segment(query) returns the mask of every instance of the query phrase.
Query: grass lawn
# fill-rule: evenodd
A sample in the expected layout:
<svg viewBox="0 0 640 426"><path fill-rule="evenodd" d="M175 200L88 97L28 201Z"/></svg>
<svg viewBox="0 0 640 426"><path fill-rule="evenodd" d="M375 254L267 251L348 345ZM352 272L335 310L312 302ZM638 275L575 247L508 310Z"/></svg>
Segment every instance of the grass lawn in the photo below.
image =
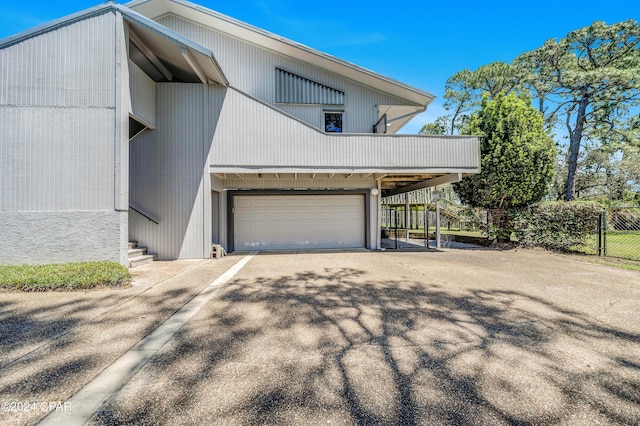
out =
<svg viewBox="0 0 640 426"><path fill-rule="evenodd" d="M631 270L640 271L640 263L634 263L633 261L622 259L618 259L604 258L606 259L599 258L594 259L590 260L594 263L602 264L608 266Z"/></svg>
<svg viewBox="0 0 640 426"><path fill-rule="evenodd" d="M610 257L614 257L640 261L640 232L636 231L631 232L607 232L606 237L606 255Z"/></svg>
<svg viewBox="0 0 640 426"><path fill-rule="evenodd" d="M126 267L114 262L81 262L75 263L36 265L0 265L0 288L25 291L47 291L52 290L65 291L81 289L88 289L98 287L121 287L127 284L131 275Z"/></svg>

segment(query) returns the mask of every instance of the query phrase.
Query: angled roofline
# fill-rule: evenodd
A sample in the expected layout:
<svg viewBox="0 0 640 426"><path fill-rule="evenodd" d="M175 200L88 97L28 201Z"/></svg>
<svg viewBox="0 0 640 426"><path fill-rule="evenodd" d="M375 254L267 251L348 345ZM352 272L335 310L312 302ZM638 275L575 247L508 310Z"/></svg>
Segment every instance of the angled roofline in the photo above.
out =
<svg viewBox="0 0 640 426"><path fill-rule="evenodd" d="M115 9L117 5L111 1L107 1L107 2L76 12L66 16L43 23L10 36L0 39L0 49L20 42L27 39L52 30L59 27L83 20L89 17L99 15L110 9Z"/></svg>
<svg viewBox="0 0 640 426"><path fill-rule="evenodd" d="M232 27L236 31L231 31L218 28L216 29L235 37L277 52L279 51L271 47L274 43L283 47L292 48L299 54L296 58L344 76L362 84L376 87L377 84L366 83L366 79L372 79L383 86L376 89L425 107L435 99L435 95L386 76L289 39L207 8L185 0L134 0L124 5L129 8L141 8L145 5L159 5L164 6L163 12L149 18L154 19L170 12L180 17L181 15L170 8L172 4L188 8L196 13L219 20ZM252 39L247 39L248 34L256 36ZM393 88L405 93L396 93ZM183 18L194 20L188 15Z"/></svg>
<svg viewBox="0 0 640 426"><path fill-rule="evenodd" d="M56 28L86 19L93 16L97 16L110 11L117 11L121 13L126 20L146 28L167 38L183 48L191 50L206 57L211 60L224 85L228 85L228 81L214 57L213 52L181 35L138 13L125 6L118 4L111 0L98 5L39 25L0 40L0 48L2 48L19 43L25 40L50 31Z"/></svg>

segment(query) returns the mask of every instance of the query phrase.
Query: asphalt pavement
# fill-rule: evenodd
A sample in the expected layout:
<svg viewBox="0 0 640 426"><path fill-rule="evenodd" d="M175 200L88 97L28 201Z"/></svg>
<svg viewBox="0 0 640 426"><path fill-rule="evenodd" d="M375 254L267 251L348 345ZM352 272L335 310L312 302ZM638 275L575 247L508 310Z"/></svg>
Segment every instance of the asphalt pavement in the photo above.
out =
<svg viewBox="0 0 640 426"><path fill-rule="evenodd" d="M1 294L0 339L1 355L0 402L61 403L37 407L28 412L2 409L0 424L25 424L55 418L55 411L82 410L74 398L154 332L182 317L183 322L141 365L105 396L87 422L93 425L138 424L458 424L639 424L640 414L640 272L587 263L577 257L522 250L446 249L410 252L338 252L263 254L253 257L231 256L218 260L176 263L160 262L138 273L136 284L128 289L73 293Z"/></svg>

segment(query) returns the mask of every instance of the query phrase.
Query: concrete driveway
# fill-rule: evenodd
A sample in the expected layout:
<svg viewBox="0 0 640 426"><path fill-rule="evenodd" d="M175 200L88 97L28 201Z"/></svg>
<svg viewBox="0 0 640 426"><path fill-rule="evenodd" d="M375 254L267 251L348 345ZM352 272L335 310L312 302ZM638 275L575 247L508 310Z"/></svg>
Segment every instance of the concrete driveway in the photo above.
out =
<svg viewBox="0 0 640 426"><path fill-rule="evenodd" d="M447 250L439 252L369 252L259 255L250 260L139 372L94 415L89 424L583 424L640 424L640 273L591 264L569 257L529 251ZM0 398L45 398L43 389L49 389L46 398L63 401L73 394L57 383L91 380L83 368L54 370L42 368L39 382L37 365L20 362L9 365L11 379L0 379ZM179 288L197 272L212 279L221 273L215 261L208 261L165 283L173 290L165 296L181 298ZM82 360L94 374L109 364L98 349L86 349ZM31 368L29 385L12 383L27 365ZM65 349L55 347L38 358L64 357ZM242 257L226 257L227 267ZM22 417L33 422L38 416Z"/></svg>

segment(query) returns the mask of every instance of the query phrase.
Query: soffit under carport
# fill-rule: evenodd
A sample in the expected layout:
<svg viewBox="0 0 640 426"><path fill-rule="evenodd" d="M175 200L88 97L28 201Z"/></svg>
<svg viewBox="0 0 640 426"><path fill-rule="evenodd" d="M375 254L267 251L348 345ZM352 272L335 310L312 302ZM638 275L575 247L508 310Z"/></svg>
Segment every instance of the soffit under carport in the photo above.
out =
<svg viewBox="0 0 640 426"><path fill-rule="evenodd" d="M383 197L395 195L422 189L435 187L460 181L468 173L388 173L372 171L351 171L337 170L333 171L317 170L301 170L294 173L290 170L264 169L258 172L240 168L234 170L230 169L218 170L214 168L209 171L215 177L225 180L230 179L244 181L253 181L253 179L276 179L289 182L301 179L325 179L344 182L350 179L374 179L380 182L380 187Z"/></svg>
<svg viewBox="0 0 640 426"><path fill-rule="evenodd" d="M435 187L460 181L463 177L469 175L462 173L441 173L437 174L389 174L384 176L379 179L383 197L395 195L413 191L420 189Z"/></svg>

